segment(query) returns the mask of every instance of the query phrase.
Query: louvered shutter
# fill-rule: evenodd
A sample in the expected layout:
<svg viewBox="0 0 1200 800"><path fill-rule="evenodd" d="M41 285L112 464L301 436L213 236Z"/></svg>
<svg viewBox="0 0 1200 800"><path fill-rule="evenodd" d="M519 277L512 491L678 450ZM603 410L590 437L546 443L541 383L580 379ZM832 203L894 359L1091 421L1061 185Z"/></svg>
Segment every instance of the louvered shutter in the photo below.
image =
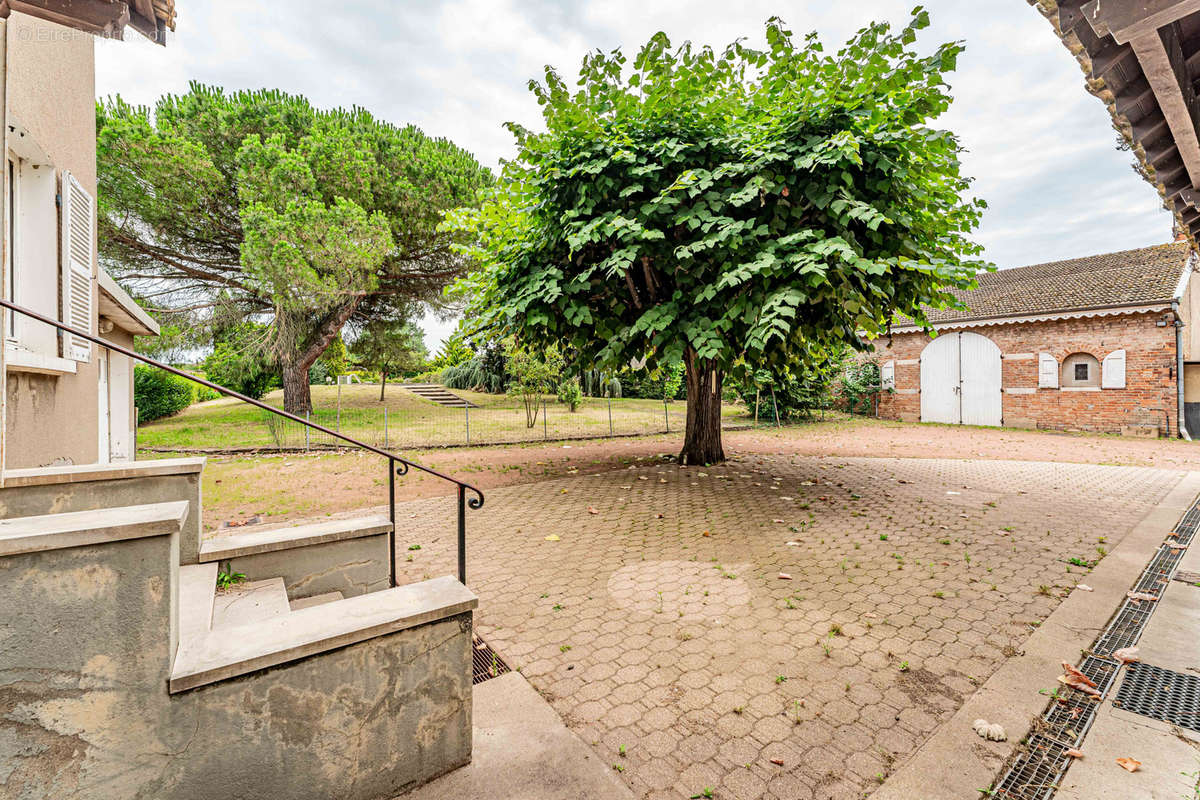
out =
<svg viewBox="0 0 1200 800"><path fill-rule="evenodd" d="M881 388L885 390L890 390L895 388L895 364L894 360L888 360L883 363L880 368L881 380Z"/></svg>
<svg viewBox="0 0 1200 800"><path fill-rule="evenodd" d="M94 199L68 171L62 172L62 256L63 322L91 334L93 317L92 264L94 248ZM80 337L64 333L64 357L79 361L90 361L91 343Z"/></svg>
<svg viewBox="0 0 1200 800"><path fill-rule="evenodd" d="M1126 351L1122 349L1111 352L1103 359L1102 368L1101 389L1126 389Z"/></svg>
<svg viewBox="0 0 1200 800"><path fill-rule="evenodd" d="M1058 388L1059 382L1059 364L1056 358L1050 353L1043 352L1039 354L1039 365L1038 388Z"/></svg>

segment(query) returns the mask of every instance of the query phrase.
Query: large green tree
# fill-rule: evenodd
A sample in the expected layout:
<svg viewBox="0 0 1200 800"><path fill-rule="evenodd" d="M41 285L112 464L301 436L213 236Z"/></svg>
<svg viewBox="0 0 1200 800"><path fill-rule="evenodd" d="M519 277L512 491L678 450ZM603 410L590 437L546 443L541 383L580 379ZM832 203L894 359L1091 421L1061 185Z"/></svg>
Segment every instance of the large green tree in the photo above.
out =
<svg viewBox="0 0 1200 800"><path fill-rule="evenodd" d="M782 372L823 357L832 347L883 332L896 312L924 320L922 306L954 302L946 287L968 285L981 264L971 259L981 251L966 235L977 225L983 203L963 198L969 182L959 174L959 144L952 134L928 126L951 102L943 76L952 68L962 45L951 42L922 57L910 47L929 17L919 9L910 24L895 34L883 23L864 28L834 56L825 55L815 35L798 43L777 19L767 23L765 51L735 43L721 52L672 46L663 34L655 35L629 66L621 51L588 55L574 93L553 69L531 86L543 108L546 131L536 133L513 125L520 149L493 198L481 210L457 213L452 224L476 235L471 254L484 266L462 291L475 298L477 319L523 338L556 341L604 364L647 358L652 365L683 357L686 365L689 407L682 461L721 461L720 398L725 373L763 367Z"/></svg>
<svg viewBox="0 0 1200 800"><path fill-rule="evenodd" d="M963 197L969 182L961 174L956 136L928 125L951 103L944 75L953 68L962 45L949 42L922 56L912 46L928 15L919 8L903 30L876 23L862 30L834 55L826 55L815 33L797 41L778 19L767 22L765 50L736 42L722 51L672 44L657 33L629 64L621 51L586 56L575 91L550 67L543 83L529 83L542 107L545 129L537 133L512 124L519 148L492 197L481 209L457 212L448 224L473 235L471 254L482 266L457 290L475 300L471 317L527 341L553 342L602 364L619 365L645 356L651 366L684 358L689 408L681 459L688 464L721 461L720 405L724 375L758 367L785 373L842 342L861 347L860 337L880 334L897 312L924 321L922 306L954 302L946 287L970 285L981 249L967 237L980 218L983 202Z"/></svg>
<svg viewBox="0 0 1200 800"><path fill-rule="evenodd" d="M131 106L117 97L97 105L100 250L104 265L162 314L187 314L202 323L219 303L232 304L243 317L269 323L269 354L282 373L286 409L295 413L310 409L308 370L345 326L377 320L403 321L416 301L436 302L444 285L463 273L463 258L451 249L455 234L437 229L443 210L472 204L492 176L467 152L445 139L430 138L414 126L398 127L376 119L362 109L318 110L303 98L276 91L232 92L192 83L189 93L162 97L153 108Z"/></svg>

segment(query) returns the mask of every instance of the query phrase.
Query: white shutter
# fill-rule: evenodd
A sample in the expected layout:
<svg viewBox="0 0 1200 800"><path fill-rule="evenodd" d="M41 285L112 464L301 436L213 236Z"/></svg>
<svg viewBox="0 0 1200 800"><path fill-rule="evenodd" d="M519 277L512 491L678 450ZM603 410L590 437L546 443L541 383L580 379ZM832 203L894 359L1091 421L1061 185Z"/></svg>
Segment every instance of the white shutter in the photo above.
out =
<svg viewBox="0 0 1200 800"><path fill-rule="evenodd" d="M1101 389L1126 389L1126 351L1122 349L1111 352L1103 359L1102 368Z"/></svg>
<svg viewBox="0 0 1200 800"><path fill-rule="evenodd" d="M1056 358L1050 353L1043 352L1039 354L1039 365L1038 388L1058 388L1059 384L1059 364Z"/></svg>
<svg viewBox="0 0 1200 800"><path fill-rule="evenodd" d="M62 248L62 266L63 304L62 319L64 323L89 333L93 332L93 304L92 263L95 250L94 227L95 200L69 172L63 171L62 176ZM91 342L76 336L64 333L64 357L79 361L90 361Z"/></svg>
<svg viewBox="0 0 1200 800"><path fill-rule="evenodd" d="M883 362L880 369L881 383L881 388L885 390L890 390L895 388L895 363L893 359Z"/></svg>

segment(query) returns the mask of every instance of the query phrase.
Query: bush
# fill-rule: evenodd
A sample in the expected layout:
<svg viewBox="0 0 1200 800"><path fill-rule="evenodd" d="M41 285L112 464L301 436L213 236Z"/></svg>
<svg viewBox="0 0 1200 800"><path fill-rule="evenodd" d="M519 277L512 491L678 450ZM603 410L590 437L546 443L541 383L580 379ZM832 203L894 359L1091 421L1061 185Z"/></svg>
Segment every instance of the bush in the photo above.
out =
<svg viewBox="0 0 1200 800"><path fill-rule="evenodd" d="M278 372L267 363L265 356L243 341L237 339L218 342L213 352L204 362L204 368L209 380L255 399L260 399L271 389L280 386Z"/></svg>
<svg viewBox="0 0 1200 800"><path fill-rule="evenodd" d="M501 393L505 391L508 376L504 371L505 359L489 359L484 356L478 355L467 361L445 369L440 374L441 382L448 388L454 389L475 390L493 393ZM497 365L501 371L496 371Z"/></svg>
<svg viewBox="0 0 1200 800"><path fill-rule="evenodd" d="M843 376L844 356L840 351L829 357L825 362L805 368L797 367L798 374L786 376L774 375L768 371L760 370L736 387L739 397L752 414L757 399L759 406L759 420L773 422L777 407L780 422L808 418L814 410L831 408L834 403L834 386Z"/></svg>
<svg viewBox="0 0 1200 800"><path fill-rule="evenodd" d="M842 373L839 386L842 403L848 412L854 414L871 414L874 409L874 399L880 387L881 381L880 369L877 362L870 360L851 361Z"/></svg>
<svg viewBox="0 0 1200 800"><path fill-rule="evenodd" d="M646 369L631 370L623 374L619 380L623 397L665 400L686 400L686 385L684 379L684 364L680 361L659 368L653 372Z"/></svg>
<svg viewBox="0 0 1200 800"><path fill-rule="evenodd" d="M442 383L442 375L443 371L436 370L416 374L406 378L406 382L417 383L424 383L435 384Z"/></svg>
<svg viewBox="0 0 1200 800"><path fill-rule="evenodd" d="M215 390L200 384L193 384L195 391L193 402L204 402L220 398L221 394Z"/></svg>
<svg viewBox="0 0 1200 800"><path fill-rule="evenodd" d="M557 398L559 402L568 406L571 413L576 412L583 402L583 393L578 378L570 378L559 383L557 390Z"/></svg>
<svg viewBox="0 0 1200 800"><path fill-rule="evenodd" d="M137 409L139 423L147 422L176 414L189 406L194 401L196 385L186 379L153 367L142 365L136 365L134 377L134 398Z"/></svg>

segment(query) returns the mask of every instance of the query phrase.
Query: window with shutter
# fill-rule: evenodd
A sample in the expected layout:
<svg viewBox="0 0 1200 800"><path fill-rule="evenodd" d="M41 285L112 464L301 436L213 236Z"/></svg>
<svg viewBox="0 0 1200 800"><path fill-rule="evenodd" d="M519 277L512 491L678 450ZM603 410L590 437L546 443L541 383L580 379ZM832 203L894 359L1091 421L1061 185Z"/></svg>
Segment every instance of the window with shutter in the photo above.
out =
<svg viewBox="0 0 1200 800"><path fill-rule="evenodd" d="M881 388L885 390L890 390L895 388L895 364L894 360L888 360L883 363L880 368L881 382Z"/></svg>
<svg viewBox="0 0 1200 800"><path fill-rule="evenodd" d="M1122 349L1111 352L1103 359L1102 368L1101 389L1126 389L1126 351Z"/></svg>
<svg viewBox="0 0 1200 800"><path fill-rule="evenodd" d="M1039 373L1038 384L1039 388L1058 388L1059 363L1051 353L1043 352L1039 354Z"/></svg>
<svg viewBox="0 0 1200 800"><path fill-rule="evenodd" d="M91 334L93 315L92 263L94 250L94 199L68 171L62 172L62 198L63 322ZM64 337L64 357L79 361L90 361L91 342L67 333Z"/></svg>

